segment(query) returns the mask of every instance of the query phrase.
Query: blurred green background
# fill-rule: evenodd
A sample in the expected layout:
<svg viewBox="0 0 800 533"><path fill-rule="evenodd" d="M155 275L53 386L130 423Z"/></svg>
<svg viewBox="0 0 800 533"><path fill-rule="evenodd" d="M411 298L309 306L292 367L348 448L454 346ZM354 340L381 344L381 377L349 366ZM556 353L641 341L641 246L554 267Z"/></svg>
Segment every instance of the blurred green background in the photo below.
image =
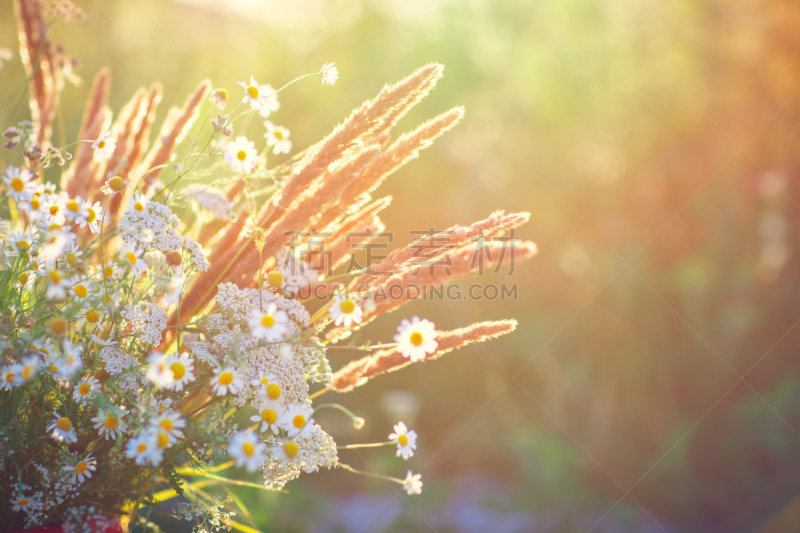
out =
<svg viewBox="0 0 800 533"><path fill-rule="evenodd" d="M531 221L517 233L540 244L540 256L517 267L513 277L489 276L480 281L519 285L518 301L416 302L370 326L368 338L389 339L399 318L420 314L447 330L485 319L518 318L520 326L515 334L383 377L336 399L369 421L358 433L336 412L318 417L340 444L384 440L399 415L419 433L419 451L407 464L385 449L341 453L341 460L361 469L403 476L407 468L423 473L424 494L409 498L394 485L338 471L303 476L280 495L234 488L264 530L329 532L410 531L468 532L797 531L800 527L800 375L798 371L800 340L800 152L800 4L793 0L298 0L81 0L89 20L55 28L53 36L82 61L83 86L65 88L61 108L68 143L74 140L92 75L105 64L113 68L111 107L117 111L139 87L157 80L164 84L161 118L204 78L239 95L235 82L250 78L277 86L335 60L341 78L332 88L307 79L281 94L281 109L270 119L289 128L297 151L320 139L356 105L430 60L445 63L445 79L399 126L403 131L452 106L465 105L466 120L381 187L395 201L382 217L400 245L409 240L408 231L475 221L498 209L531 211ZM14 106L25 74L15 57L0 70L4 100ZM0 46L18 49L10 0L0 2ZM336 352L330 355L335 369L357 354Z"/></svg>

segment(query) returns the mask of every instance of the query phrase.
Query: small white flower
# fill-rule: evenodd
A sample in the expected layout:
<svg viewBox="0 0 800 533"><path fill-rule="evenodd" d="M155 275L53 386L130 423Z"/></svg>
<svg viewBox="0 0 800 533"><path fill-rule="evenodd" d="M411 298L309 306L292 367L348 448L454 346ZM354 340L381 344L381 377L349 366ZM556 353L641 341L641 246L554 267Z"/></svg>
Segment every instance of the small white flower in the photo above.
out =
<svg viewBox="0 0 800 533"><path fill-rule="evenodd" d="M154 384L158 389L165 388L171 385L174 380L174 373L170 367L168 357L161 352L153 352L148 357L149 366L146 372L146 378Z"/></svg>
<svg viewBox="0 0 800 533"><path fill-rule="evenodd" d="M111 135L110 130L102 133L98 139L92 143L92 148L95 150L94 159L98 161L101 160L105 160L111 157L116 148L116 138Z"/></svg>
<svg viewBox="0 0 800 533"><path fill-rule="evenodd" d="M20 385L22 382L20 375L21 365L14 363L16 364L5 365L0 371L2 374L0 377L2 380L0 383L0 390L10 390Z"/></svg>
<svg viewBox="0 0 800 533"><path fill-rule="evenodd" d="M69 418L60 416L57 412L53 412L55 418L48 423L47 431L52 431L52 436L57 442L65 441L69 443L78 441L75 433L74 428Z"/></svg>
<svg viewBox="0 0 800 533"><path fill-rule="evenodd" d="M282 464L295 464L299 459L299 454L300 448L296 441L292 439L290 439L270 448L270 455L280 460Z"/></svg>
<svg viewBox="0 0 800 533"><path fill-rule="evenodd" d="M167 357L167 365L173 374L173 380L164 387L170 390L182 391L185 385L195 380L194 369L194 361L188 353L179 354L175 353Z"/></svg>
<svg viewBox="0 0 800 533"><path fill-rule="evenodd" d="M171 410L165 410L164 412L151 419L149 423L151 427L167 436L169 445L173 444L179 439L183 437L182 429L186 427L186 421L180 417L180 414Z"/></svg>
<svg viewBox="0 0 800 533"><path fill-rule="evenodd" d="M35 499L31 497L20 496L18 497L13 497L10 501L13 511L23 511L37 507L39 502Z"/></svg>
<svg viewBox="0 0 800 533"><path fill-rule="evenodd" d="M84 376L78 384L74 387L73 396L76 402L88 402L94 394L96 394L99 390L99 381L92 376Z"/></svg>
<svg viewBox="0 0 800 533"><path fill-rule="evenodd" d="M333 85L337 81L339 77L338 70L334 62L324 64L320 72L322 77L322 85L326 84Z"/></svg>
<svg viewBox="0 0 800 533"><path fill-rule="evenodd" d="M71 279L69 283L68 293L78 301L83 301L91 296L94 290L94 286L89 278L81 278L79 275Z"/></svg>
<svg viewBox="0 0 800 533"><path fill-rule="evenodd" d="M99 330L104 331L105 329L102 324L104 316L103 312L90 307L79 312L77 316L79 326L85 324L89 324L97 327Z"/></svg>
<svg viewBox="0 0 800 533"><path fill-rule="evenodd" d="M66 198L64 202L65 208L63 212L67 219L74 222L78 219L88 217L89 213L84 200L79 195L74 198Z"/></svg>
<svg viewBox="0 0 800 533"><path fill-rule="evenodd" d="M37 238L35 235L17 231L8 235L6 238L9 243L14 246L19 253L25 253L36 244Z"/></svg>
<svg viewBox="0 0 800 533"><path fill-rule="evenodd" d="M24 358L19 366L19 377L21 381L26 382L31 381L35 376L37 374L40 367L41 359L37 356L31 356Z"/></svg>
<svg viewBox="0 0 800 533"><path fill-rule="evenodd" d="M136 436L130 439L126 445L126 454L128 458L134 459L137 465L142 465L149 462L153 465L159 465L163 458L163 449L159 448L156 433L148 430L143 430Z"/></svg>
<svg viewBox="0 0 800 533"><path fill-rule="evenodd" d="M214 393L221 396L225 395L229 392L232 394L237 394L245 385L243 380L238 372L233 367L228 367L224 368L218 368L214 369L214 374L211 379L212 389Z"/></svg>
<svg viewBox="0 0 800 533"><path fill-rule="evenodd" d="M31 181L34 176L26 169L22 169L18 167L8 166L3 177L3 181L9 188L8 194L16 200L29 200L36 190L36 185Z"/></svg>
<svg viewBox="0 0 800 533"><path fill-rule="evenodd" d="M263 85L261 87L252 75L251 80L249 84L245 82L237 82L237 84L245 89L245 95L241 103L249 103L252 109L259 110L262 106L268 102L268 98L274 93L269 86Z"/></svg>
<svg viewBox="0 0 800 533"><path fill-rule="evenodd" d="M284 412L283 406L278 402L269 400L259 404L256 408L258 412L249 419L254 422L263 422L260 431L263 432L270 428L275 435L280 431L277 423L280 417L283 416Z"/></svg>
<svg viewBox="0 0 800 533"><path fill-rule="evenodd" d="M249 317L249 323L253 336L264 339L269 342L273 342L281 339L287 328L288 316L286 312L282 310L278 310L274 303L268 306L266 310L262 312L257 309L251 310Z"/></svg>
<svg viewBox="0 0 800 533"><path fill-rule="evenodd" d="M416 441L417 435L414 430L409 430L405 424L401 421L394 425L394 432L388 435L390 441L396 442L397 446L397 451L396 456L398 457L402 456L404 460L408 460L408 458L413 456L416 449Z"/></svg>
<svg viewBox="0 0 800 533"><path fill-rule="evenodd" d="M140 277L141 273L146 272L148 268L142 257L143 250L124 244L121 253L122 257L132 269L135 277Z"/></svg>
<svg viewBox="0 0 800 533"><path fill-rule="evenodd" d="M267 141L267 145L273 147L273 153L276 155L283 153L290 153L292 146L292 141L289 140L290 132L288 129L282 126L278 126L267 120L263 123L267 130L264 136Z"/></svg>
<svg viewBox="0 0 800 533"><path fill-rule="evenodd" d="M343 325L350 328L351 324L359 324L362 320L363 312L361 308L356 302L344 295L339 295L336 300L328 309L330 316L335 319L334 323L337 327Z"/></svg>
<svg viewBox="0 0 800 533"><path fill-rule="evenodd" d="M96 462L91 453L79 461L74 465L65 465L62 470L66 472L71 472L72 474L70 481L73 485L76 485L84 482L86 478L91 478L92 476L91 472L96 471Z"/></svg>
<svg viewBox="0 0 800 533"><path fill-rule="evenodd" d="M65 378L71 378L76 372L82 368L83 363L80 356L83 348L80 344L74 345L68 340L64 340L62 350L60 369L58 377Z"/></svg>
<svg viewBox="0 0 800 533"><path fill-rule="evenodd" d="M393 337L398 347L395 349L405 357L410 358L413 363L425 359L427 355L435 352L438 346L436 329L434 324L430 321L414 316L411 320L403 319L397 330L397 334Z"/></svg>
<svg viewBox="0 0 800 533"><path fill-rule="evenodd" d="M313 411L311 407L307 405L294 405L287 408L277 422L278 426L285 431L290 436L294 438L299 437L305 437L310 435L314 430L314 419L311 418Z"/></svg>
<svg viewBox="0 0 800 533"><path fill-rule="evenodd" d="M251 385L258 387L263 387L263 392L268 400L276 401L280 401L282 396L282 389L275 375L271 373L261 373L260 377L252 381Z"/></svg>
<svg viewBox="0 0 800 533"><path fill-rule="evenodd" d="M247 432L238 432L231 437L228 444L228 452L230 456L236 460L236 466L240 467L245 466L248 472L254 472L262 465L265 459L265 454L266 446L258 437L255 433L249 431Z"/></svg>
<svg viewBox="0 0 800 533"><path fill-rule="evenodd" d="M90 230L94 233L100 233L100 224L103 219L103 208L100 202L98 201L92 204L90 200L85 200L83 208L87 215L77 217L75 221L82 229L88 225Z"/></svg>
<svg viewBox="0 0 800 533"><path fill-rule="evenodd" d="M423 483L421 481L421 474L413 475L411 470L408 470L407 476L403 481L403 487L409 496L410 495L421 494L422 490Z"/></svg>
<svg viewBox="0 0 800 533"><path fill-rule="evenodd" d="M108 410L102 409L98 409L98 415L92 418L92 422L95 422L94 428L99 430L99 435L104 436L105 440L115 440L118 435L124 434L127 430L127 426L122 418L127 412L124 408L115 406Z"/></svg>
<svg viewBox="0 0 800 533"><path fill-rule="evenodd" d="M64 255L66 250L73 246L76 239L76 235L66 228L62 227L57 224L51 224L51 227L47 230L41 251L41 258L50 263Z"/></svg>
<svg viewBox="0 0 800 533"><path fill-rule="evenodd" d="M224 157L233 170L247 174L251 172L258 163L258 151L255 147L255 143L249 140L244 136L238 136L235 140L228 143Z"/></svg>
<svg viewBox="0 0 800 533"><path fill-rule="evenodd" d="M52 269L47 272L47 278L48 284L46 292L46 298L62 299L66 297L66 288L68 287L69 281L63 274L62 272L57 269Z"/></svg>
<svg viewBox="0 0 800 533"><path fill-rule="evenodd" d="M149 200L146 195L145 195L140 192L136 192L134 196L131 200L126 210L126 213L142 212L146 210L149 202Z"/></svg>

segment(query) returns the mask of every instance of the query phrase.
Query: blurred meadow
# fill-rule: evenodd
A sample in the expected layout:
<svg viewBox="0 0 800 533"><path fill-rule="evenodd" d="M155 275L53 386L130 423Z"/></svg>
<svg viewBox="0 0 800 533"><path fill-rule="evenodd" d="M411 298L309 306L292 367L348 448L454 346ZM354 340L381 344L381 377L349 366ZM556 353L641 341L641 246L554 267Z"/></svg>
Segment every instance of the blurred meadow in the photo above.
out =
<svg viewBox="0 0 800 533"><path fill-rule="evenodd" d="M53 144L74 142L91 78L104 65L112 68L111 109L118 110L138 88L159 80L164 86L162 109L180 104L204 77L238 97L237 81L255 78L276 87L334 60L341 76L334 87L322 87L315 77L281 92L281 108L270 119L290 129L296 152L323 137L358 104L427 62L443 62L446 74L433 93L402 120L402 131L456 105L466 106L466 120L381 186L395 200L382 216L398 247L411 239L408 232L472 222L497 209L532 212L531 220L518 235L538 242L540 254L513 271L461 282L464 293L472 281L518 284L517 300L413 302L394 320L378 320L367 329L367 338L390 338L399 319L418 314L449 330L485 319L516 318L520 324L515 334L377 379L338 400L370 421L358 433L344 416L319 416L338 443L383 441L399 416L420 434L418 452L407 464L384 450L342 451L342 460L364 470L422 472L425 492L412 498L385 482L340 471L323 471L288 484L288 495L231 487L265 531L366 532L378 531L518 532L800 531L800 125L800 3L791 0L303 0L79 0L90 18L53 29L53 37L82 62L82 84L65 88ZM20 64L11 1L0 2L0 46L15 50L0 72L4 126L28 116L25 76ZM358 354L332 349L331 361L336 369ZM236 133L262 138L255 121Z"/></svg>

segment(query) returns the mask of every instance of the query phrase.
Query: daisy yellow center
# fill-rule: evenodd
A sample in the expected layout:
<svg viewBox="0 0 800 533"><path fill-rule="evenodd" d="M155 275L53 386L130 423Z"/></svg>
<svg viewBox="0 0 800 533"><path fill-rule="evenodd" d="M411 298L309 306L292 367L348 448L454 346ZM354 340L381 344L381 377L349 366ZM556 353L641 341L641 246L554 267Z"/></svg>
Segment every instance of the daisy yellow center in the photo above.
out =
<svg viewBox="0 0 800 533"><path fill-rule="evenodd" d="M88 223L92 223L96 220L97 216L96 212L93 209L89 208L88 211L87 221Z"/></svg>
<svg viewBox="0 0 800 533"><path fill-rule="evenodd" d="M237 153L237 159L241 161L243 161L246 159L247 155L246 151L244 150L239 150Z"/></svg>
<svg viewBox="0 0 800 533"><path fill-rule="evenodd" d="M80 207L76 200L73 199L68 201L67 206L67 207L70 211L77 212L80 210Z"/></svg>
<svg viewBox="0 0 800 533"><path fill-rule="evenodd" d="M16 373L14 372L8 372L5 376L5 380L9 383L13 383L15 379Z"/></svg>
<svg viewBox="0 0 800 533"><path fill-rule="evenodd" d="M165 419L160 422L160 427L164 429L166 431L170 432L172 431L174 427L173 422L169 419Z"/></svg>
<svg viewBox="0 0 800 533"><path fill-rule="evenodd" d="M418 345L423 344L422 343L424 339L422 334L418 332L414 332L410 335L409 339L411 343L418 346Z"/></svg>
<svg viewBox="0 0 800 533"><path fill-rule="evenodd" d="M127 252L125 255L126 259L132 264L135 264L137 259L136 255L132 252Z"/></svg>
<svg viewBox="0 0 800 533"><path fill-rule="evenodd" d="M169 441L168 436L162 433L158 433L158 447L162 449L167 447L169 443Z"/></svg>
<svg viewBox="0 0 800 533"><path fill-rule="evenodd" d="M230 385L233 382L234 378L233 374L230 372L223 372L219 377L219 384L226 386Z"/></svg>
<svg viewBox="0 0 800 533"><path fill-rule="evenodd" d="M54 318L50 323L50 331L57 335L61 335L65 333L67 328L67 322L62 318Z"/></svg>
<svg viewBox="0 0 800 533"><path fill-rule="evenodd" d="M53 223L48 226L48 230L53 231L57 231L62 229L62 226L58 224L54 223Z"/></svg>
<svg viewBox="0 0 800 533"><path fill-rule="evenodd" d="M124 185L124 180L119 176L115 176L110 179L108 183L112 190L119 192L123 189Z"/></svg>
<svg viewBox="0 0 800 533"><path fill-rule="evenodd" d="M90 393L92 389L92 385L88 383L84 383L79 386L79 393L84 396Z"/></svg>
<svg viewBox="0 0 800 533"><path fill-rule="evenodd" d="M109 429L113 429L113 428L117 427L118 423L115 415L111 414L108 414L105 423L104 421L104 426Z"/></svg>
<svg viewBox="0 0 800 533"><path fill-rule="evenodd" d="M405 447L408 443L408 437L407 439L406 435L399 435L398 440L401 446Z"/></svg>
<svg viewBox="0 0 800 533"><path fill-rule="evenodd" d="M109 266L110 267L106 267L103 271L104 276L106 277L110 277L113 273L113 267Z"/></svg>
<svg viewBox="0 0 800 533"><path fill-rule="evenodd" d="M293 441L288 441L283 444L283 449L285 454L290 458L294 458L297 454L299 452L299 448L297 444Z"/></svg>
<svg viewBox="0 0 800 533"><path fill-rule="evenodd" d="M72 429L72 425L69 419L65 417L61 418L59 418L56 423L56 427L60 430L66 432L70 431Z"/></svg>
<svg viewBox="0 0 800 533"><path fill-rule="evenodd" d="M30 500L26 498L21 498L16 501L16 505L19 506L26 506L29 504Z"/></svg>
<svg viewBox="0 0 800 533"><path fill-rule="evenodd" d="M23 379L27 380L30 378L31 374L33 371L33 366L31 365L26 365L23 369L21 373Z"/></svg>
<svg viewBox="0 0 800 533"><path fill-rule="evenodd" d="M140 202L135 202L134 207L135 210L138 211L143 211L144 209L144 205Z"/></svg>
<svg viewBox="0 0 800 533"><path fill-rule="evenodd" d="M50 205L49 211L52 216L55 216L58 212L60 208L58 205L52 205L51 207Z"/></svg>
<svg viewBox="0 0 800 533"><path fill-rule="evenodd" d="M75 295L81 298L85 298L88 294L88 289L83 285L76 285L74 288Z"/></svg>
<svg viewBox="0 0 800 533"><path fill-rule="evenodd" d="M91 310L86 313L85 317L87 322L89 322L93 324L97 323L100 317L100 313L95 310Z"/></svg>
<svg viewBox="0 0 800 533"><path fill-rule="evenodd" d="M248 87L247 88L247 92L250 97L255 99L259 97L259 91L258 87L254 86L250 86Z"/></svg>
<svg viewBox="0 0 800 533"><path fill-rule="evenodd" d="M274 131L274 136L275 134L276 139L281 140L285 139L284 138L283 132L279 130L275 130L277 131Z"/></svg>
<svg viewBox="0 0 800 533"><path fill-rule="evenodd" d="M186 371L185 367L182 363L176 362L169 366L174 375L174 380L179 380L185 375Z"/></svg>
<svg viewBox="0 0 800 533"><path fill-rule="evenodd" d="M30 247L30 243L27 241L23 240L19 240L18 242L17 240L17 245L20 250L26 250Z"/></svg>
<svg viewBox="0 0 800 533"><path fill-rule="evenodd" d="M65 257L68 264L73 265L77 262L77 257L75 253L73 252L68 252Z"/></svg>
<svg viewBox="0 0 800 533"><path fill-rule="evenodd" d="M248 442L245 442L242 447L242 450L245 455L249 456L253 456L255 452L255 447L252 443Z"/></svg>
<svg viewBox="0 0 800 533"><path fill-rule="evenodd" d="M87 462L85 461L81 461L75 468L74 472L77 474L83 474L86 470L88 466Z"/></svg>
<svg viewBox="0 0 800 533"><path fill-rule="evenodd" d="M295 427L299 429L299 428L303 428L306 424L306 418L302 415L297 415L293 418L292 422Z"/></svg>
<svg viewBox="0 0 800 533"><path fill-rule="evenodd" d="M263 421L269 424L274 424L277 420L277 415L275 411L270 409L266 409L261 412L261 417Z"/></svg>
<svg viewBox="0 0 800 533"><path fill-rule="evenodd" d="M33 197L35 198L32 198L30 203L32 208L37 211L40 207L40 203L38 199L39 198Z"/></svg>
<svg viewBox="0 0 800 533"><path fill-rule="evenodd" d="M273 316L267 314L262 316L261 321L262 326L268 328L273 326L275 322L275 320Z"/></svg>
<svg viewBox="0 0 800 533"><path fill-rule="evenodd" d="M55 283L61 282L60 281L62 277L59 271L55 270L49 272L49 276L52 282Z"/></svg>
<svg viewBox="0 0 800 533"><path fill-rule="evenodd" d="M145 443L139 443L136 449L137 453L144 453L146 450L147 452L147 444Z"/></svg>
<svg viewBox="0 0 800 533"><path fill-rule="evenodd" d="M270 285L276 288L282 288L284 281L284 276L280 271L274 270L269 272L267 278Z"/></svg>
<svg viewBox="0 0 800 533"><path fill-rule="evenodd" d="M54 364L50 364L47 368L48 372L53 373L57 372L58 371L58 367Z"/></svg>
<svg viewBox="0 0 800 533"><path fill-rule="evenodd" d="M275 383L271 383L267 385L267 395L270 399L275 400L279 398L281 394L281 389L279 385Z"/></svg>
<svg viewBox="0 0 800 533"><path fill-rule="evenodd" d="M19 279L20 283L24 285L28 280L28 273L26 272L24 272L20 274Z"/></svg>
<svg viewBox="0 0 800 533"><path fill-rule="evenodd" d="M348 299L340 301L339 307L341 311L345 314L352 314L355 310L355 305L353 301Z"/></svg>
<svg viewBox="0 0 800 533"><path fill-rule="evenodd" d="M23 190L25 185L23 181L19 178L15 178L11 180L11 186L15 191L20 192Z"/></svg>
<svg viewBox="0 0 800 533"><path fill-rule="evenodd" d="M100 141L98 144L98 149L104 149L106 145L106 141Z"/></svg>

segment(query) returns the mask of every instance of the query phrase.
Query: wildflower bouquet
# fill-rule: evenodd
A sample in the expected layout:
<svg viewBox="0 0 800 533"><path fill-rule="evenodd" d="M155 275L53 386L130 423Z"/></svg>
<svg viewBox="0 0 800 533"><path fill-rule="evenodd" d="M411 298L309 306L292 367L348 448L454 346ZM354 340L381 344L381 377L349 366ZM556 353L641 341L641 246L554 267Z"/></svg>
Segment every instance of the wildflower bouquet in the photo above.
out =
<svg viewBox="0 0 800 533"><path fill-rule="evenodd" d="M162 86L140 89L115 117L109 109L110 73L104 68L94 78L76 144L55 146L51 134L61 90L76 63L46 36L50 23L83 15L72 4L15 0L22 60L29 76L31 119L5 130L0 209L0 528L6 531L57 523L69 531L119 525L120 515L148 528L151 515L165 512L161 502L180 495L184 498L169 513L196 522L198 532L222 527L253 531L233 518L231 501L210 496L203 488L225 482L249 484L222 474L240 468L263 474L263 489L278 490L300 474L335 467L356 471L339 460L337 443L314 419L320 409L342 409L359 428L364 421L337 404L313 402L324 393L348 391L383 373L513 331L515 321L485 322L454 331L438 331L430 321L416 317L400 321L392 342L372 343L361 336L364 325L403 306L412 284L428 291L478 268L499 254L506 244L490 241L527 221L528 214L496 212L480 222L429 234L363 268L344 268L355 252L385 229L377 216L392 198L372 198L379 183L461 119L462 108L451 110L392 140L392 127L442 76L442 65L428 64L358 108L325 139L278 165L270 157L291 152L290 131L267 120L280 109L279 91L252 78L232 95L203 81L180 109L171 109L159 133L150 143ZM416 433L399 421L385 443L407 460L416 450ZM334 345L368 353L333 373L325 353ZM264 146L234 132L244 118L264 120ZM410 472L404 477L373 474L399 483L410 495L421 492L421 477ZM332 62L309 76L320 76L323 84L335 84L339 73ZM523 241L513 248L517 258L534 255L535 244Z"/></svg>

